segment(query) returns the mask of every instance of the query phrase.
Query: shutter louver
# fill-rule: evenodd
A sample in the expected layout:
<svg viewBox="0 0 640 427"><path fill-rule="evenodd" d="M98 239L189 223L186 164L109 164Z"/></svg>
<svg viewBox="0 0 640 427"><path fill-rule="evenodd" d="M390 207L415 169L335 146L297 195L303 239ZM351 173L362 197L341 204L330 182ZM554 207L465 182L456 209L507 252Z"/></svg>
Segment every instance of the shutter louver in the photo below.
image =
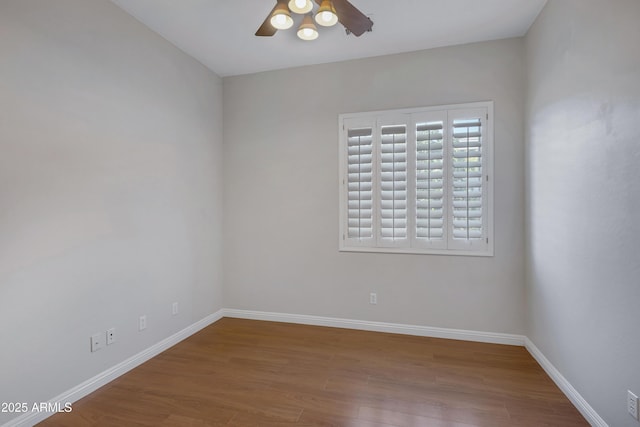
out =
<svg viewBox="0 0 640 427"><path fill-rule="evenodd" d="M355 239L368 239L373 238L373 128L363 128L361 129L349 129L347 134L348 148L348 198L348 237Z"/></svg>
<svg viewBox="0 0 640 427"><path fill-rule="evenodd" d="M482 155L483 131L481 118L473 118L471 119L457 119L452 121L452 154L451 158L452 172L451 178L452 204L453 219L452 230L454 239L467 240L482 239L484 234L483 225L483 184Z"/></svg>
<svg viewBox="0 0 640 427"><path fill-rule="evenodd" d="M443 134L444 125L443 120L416 124L416 183L415 198L416 223L415 235L416 239L437 240L442 240L444 236L444 157Z"/></svg>
<svg viewBox="0 0 640 427"><path fill-rule="evenodd" d="M405 240L407 236L407 135L407 125L381 126L380 137L380 187L379 191L380 199L380 236L383 240L392 241Z"/></svg>

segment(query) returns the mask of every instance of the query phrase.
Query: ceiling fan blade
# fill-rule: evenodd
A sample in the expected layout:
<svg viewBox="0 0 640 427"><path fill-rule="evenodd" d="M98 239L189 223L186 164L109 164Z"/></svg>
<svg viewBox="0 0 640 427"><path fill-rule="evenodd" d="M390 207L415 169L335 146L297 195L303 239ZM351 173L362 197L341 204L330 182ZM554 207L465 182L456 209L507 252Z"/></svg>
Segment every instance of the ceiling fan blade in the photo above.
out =
<svg viewBox="0 0 640 427"><path fill-rule="evenodd" d="M269 20L270 20L270 16L269 16L258 29L255 34L255 36L262 36L269 37L274 35L277 31L270 23Z"/></svg>
<svg viewBox="0 0 640 427"><path fill-rule="evenodd" d="M359 37L365 32L372 30L373 23L370 19L354 6L347 0L332 0L332 1L337 13L339 21L348 31ZM320 4L322 0L314 0L319 4Z"/></svg>
<svg viewBox="0 0 640 427"><path fill-rule="evenodd" d="M271 17L276 8L278 4L283 2L283 0L277 0L276 4L272 10L271 10L262 24L258 29L255 34L255 36L261 36L270 37L274 35L278 30L272 26L270 22Z"/></svg>

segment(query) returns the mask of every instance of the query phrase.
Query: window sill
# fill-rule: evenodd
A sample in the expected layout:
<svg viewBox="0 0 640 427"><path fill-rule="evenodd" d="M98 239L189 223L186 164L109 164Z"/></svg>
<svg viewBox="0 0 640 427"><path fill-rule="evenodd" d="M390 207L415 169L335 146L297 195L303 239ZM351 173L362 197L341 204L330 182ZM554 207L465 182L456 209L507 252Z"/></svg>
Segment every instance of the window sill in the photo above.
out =
<svg viewBox="0 0 640 427"><path fill-rule="evenodd" d="M494 255L493 249L469 251L461 250L432 249L416 248L381 247L371 248L373 247L349 247L345 246L339 248L339 252L350 252L373 253L398 254L430 255L462 256L485 257L493 257Z"/></svg>

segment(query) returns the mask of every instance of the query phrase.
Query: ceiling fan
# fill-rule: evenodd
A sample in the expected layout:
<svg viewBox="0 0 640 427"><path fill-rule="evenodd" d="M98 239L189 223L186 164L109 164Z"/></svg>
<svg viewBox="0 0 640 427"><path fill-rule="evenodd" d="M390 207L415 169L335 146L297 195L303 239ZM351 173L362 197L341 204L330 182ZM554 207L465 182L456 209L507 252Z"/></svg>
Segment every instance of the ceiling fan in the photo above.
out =
<svg viewBox="0 0 640 427"><path fill-rule="evenodd" d="M304 15L302 22L298 29L298 37L304 40L313 40L318 37L317 29L311 17L313 5L311 0L277 0L276 4L254 35L268 37L272 36L280 29L287 29L294 25L291 12ZM359 37L365 32L372 30L373 23L370 18L365 15L347 0L314 0L320 6L315 15L315 22L322 26L331 26L339 22L345 27L347 34L353 34Z"/></svg>

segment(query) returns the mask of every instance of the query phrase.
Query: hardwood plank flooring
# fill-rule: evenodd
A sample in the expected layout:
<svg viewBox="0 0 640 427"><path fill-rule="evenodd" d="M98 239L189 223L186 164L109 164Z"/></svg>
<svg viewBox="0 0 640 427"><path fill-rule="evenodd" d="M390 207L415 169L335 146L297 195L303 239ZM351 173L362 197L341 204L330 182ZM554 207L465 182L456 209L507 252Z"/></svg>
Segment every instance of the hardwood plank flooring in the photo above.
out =
<svg viewBox="0 0 640 427"><path fill-rule="evenodd" d="M73 412L57 414L42 422L41 426L87 427L96 426L155 426L166 427L261 426L438 427L500 427L513 426L534 427L549 426L576 427L589 425L524 348L519 347L270 322L224 318L77 402L73 404Z"/></svg>

